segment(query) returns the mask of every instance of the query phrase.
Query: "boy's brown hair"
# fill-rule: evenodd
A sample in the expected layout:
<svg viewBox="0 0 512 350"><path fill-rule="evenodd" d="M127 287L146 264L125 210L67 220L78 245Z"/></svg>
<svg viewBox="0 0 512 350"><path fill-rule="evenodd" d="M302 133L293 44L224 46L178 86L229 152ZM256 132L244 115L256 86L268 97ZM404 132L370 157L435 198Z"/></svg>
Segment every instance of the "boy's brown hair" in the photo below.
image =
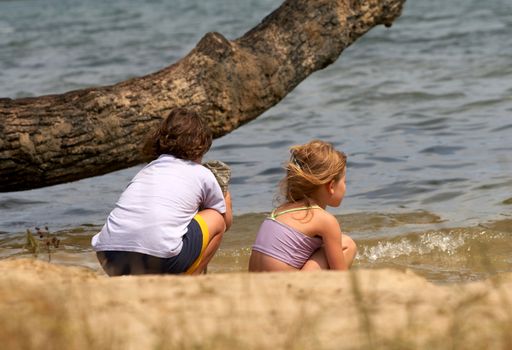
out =
<svg viewBox="0 0 512 350"><path fill-rule="evenodd" d="M190 160L196 160L203 156L209 149L212 143L212 133L210 128L206 121L197 113L183 108L174 108L167 116L156 131L151 132L144 146L143 151L146 160L149 161L157 158L162 154L169 154L181 159Z"/></svg>

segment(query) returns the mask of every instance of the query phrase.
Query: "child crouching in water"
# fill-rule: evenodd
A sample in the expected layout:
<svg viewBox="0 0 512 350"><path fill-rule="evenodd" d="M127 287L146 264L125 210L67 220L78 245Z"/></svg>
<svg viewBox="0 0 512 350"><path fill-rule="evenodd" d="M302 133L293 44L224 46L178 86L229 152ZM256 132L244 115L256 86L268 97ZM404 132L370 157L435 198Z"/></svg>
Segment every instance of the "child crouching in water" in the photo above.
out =
<svg viewBox="0 0 512 350"><path fill-rule="evenodd" d="M113 276L135 274L198 274L205 270L208 263L219 247L223 234L230 226L232 222L231 198L227 189L224 195L213 173L201 164L203 155L208 151L212 143L212 133L207 123L196 113L181 108L172 110L156 132L151 135L145 148L147 154L152 161L135 175L122 194L100 232L92 238L92 245L103 268L108 275Z"/></svg>
<svg viewBox="0 0 512 350"><path fill-rule="evenodd" d="M332 270L347 270L351 266L357 251L356 245L352 239L342 233L337 219L324 209L328 206L336 207L340 205L345 193L346 156L328 143L316 139L306 144L292 147L290 159L286 166L286 175L282 182L282 188L286 202L274 210L260 226L252 251L249 264L249 271L282 271L331 269Z"/></svg>

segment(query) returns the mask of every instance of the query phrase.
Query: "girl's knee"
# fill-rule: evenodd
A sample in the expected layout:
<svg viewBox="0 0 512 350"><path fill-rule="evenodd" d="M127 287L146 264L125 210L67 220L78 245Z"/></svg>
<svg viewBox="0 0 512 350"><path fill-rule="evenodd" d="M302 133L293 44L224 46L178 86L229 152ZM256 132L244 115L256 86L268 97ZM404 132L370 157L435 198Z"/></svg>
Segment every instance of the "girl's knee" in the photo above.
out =
<svg viewBox="0 0 512 350"><path fill-rule="evenodd" d="M343 251L347 265L351 267L357 253L357 246L353 239L348 236L344 235L343 235L342 239Z"/></svg>
<svg viewBox="0 0 512 350"><path fill-rule="evenodd" d="M357 252L357 246L354 240L350 237L346 235L344 235L343 234L342 239L343 250L347 250L355 252L353 253Z"/></svg>

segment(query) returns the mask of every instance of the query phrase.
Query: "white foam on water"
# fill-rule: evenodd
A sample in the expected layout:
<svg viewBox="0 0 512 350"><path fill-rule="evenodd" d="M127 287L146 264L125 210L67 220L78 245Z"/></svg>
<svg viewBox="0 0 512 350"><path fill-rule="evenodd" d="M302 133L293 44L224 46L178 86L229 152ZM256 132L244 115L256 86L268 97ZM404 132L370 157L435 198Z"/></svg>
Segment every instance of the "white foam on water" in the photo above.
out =
<svg viewBox="0 0 512 350"><path fill-rule="evenodd" d="M361 247L358 256L358 260L367 259L372 262L385 259L393 259L401 256L420 255L426 255L438 251L451 255L455 254L457 250L465 245L465 240L463 235L454 233L451 231L447 232L436 231L423 234L418 239L405 237L394 241L379 241L375 246Z"/></svg>

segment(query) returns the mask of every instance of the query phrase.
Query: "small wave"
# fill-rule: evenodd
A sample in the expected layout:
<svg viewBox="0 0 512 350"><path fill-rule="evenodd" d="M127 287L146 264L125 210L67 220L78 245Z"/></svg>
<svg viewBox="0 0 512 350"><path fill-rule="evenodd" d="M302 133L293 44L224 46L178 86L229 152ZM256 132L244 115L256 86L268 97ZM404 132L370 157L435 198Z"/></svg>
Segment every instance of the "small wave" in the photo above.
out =
<svg viewBox="0 0 512 350"><path fill-rule="evenodd" d="M422 153L428 153L442 155L446 155L453 154L460 150L464 149L467 147L455 146L433 146L424 149L419 152Z"/></svg>
<svg viewBox="0 0 512 350"><path fill-rule="evenodd" d="M290 145L295 143L290 140L280 140L278 141L274 141L263 143L234 143L214 146L216 151L227 150L233 150L249 148L258 148L263 147L272 149Z"/></svg>
<svg viewBox="0 0 512 350"><path fill-rule="evenodd" d="M476 163L472 162L466 162L465 163L461 163L441 164L434 164L430 165L430 167L438 169L457 169L467 167L471 167L475 166Z"/></svg>
<svg viewBox="0 0 512 350"><path fill-rule="evenodd" d="M512 68L503 66L498 66L500 67L495 67L483 72L478 73L480 74L475 74L477 78L502 78L512 74Z"/></svg>
<svg viewBox="0 0 512 350"><path fill-rule="evenodd" d="M244 184L251 178L248 176L235 176L231 178L230 183L233 185L237 185Z"/></svg>
<svg viewBox="0 0 512 350"><path fill-rule="evenodd" d="M364 192L356 193L351 196L356 197L364 197L370 199L375 199L379 198L384 199L407 198L416 195L431 191L432 190L416 186L413 182L409 181L397 181L385 187L374 190Z"/></svg>
<svg viewBox="0 0 512 350"><path fill-rule="evenodd" d="M448 192L444 192L436 194L421 201L422 205L423 204L437 203L453 199L454 198L460 196L464 194L464 192L460 191L450 191Z"/></svg>
<svg viewBox="0 0 512 350"><path fill-rule="evenodd" d="M355 169L370 168L375 166L375 163L371 162L358 162L350 160L349 160L347 166L352 169L353 168Z"/></svg>
<svg viewBox="0 0 512 350"><path fill-rule="evenodd" d="M386 101L394 101L392 100L413 102L420 101L437 101L443 99L451 100L465 97L464 93L454 93L438 94L434 94L418 91L410 91L408 92L384 93L379 95L374 98L375 100Z"/></svg>
<svg viewBox="0 0 512 350"><path fill-rule="evenodd" d="M509 101L505 99L490 99L486 100L482 100L461 105L452 109L447 110L443 112L439 112L442 114L447 115L457 114L469 111L473 111L489 107L493 107L507 103L509 103Z"/></svg>
<svg viewBox="0 0 512 350"><path fill-rule="evenodd" d="M12 209L16 209L18 210L22 208L34 205L48 203L44 201L29 200L21 199L10 198L6 198L1 200L0 201L0 209L7 210Z"/></svg>
<svg viewBox="0 0 512 350"><path fill-rule="evenodd" d="M475 190L490 190L500 188L510 188L512 185L512 180L507 180L502 182L488 183L475 187Z"/></svg>
<svg viewBox="0 0 512 350"><path fill-rule="evenodd" d="M492 130L489 131L491 132L499 132L507 130L512 129L512 124L507 124L509 125L504 125L497 128L492 129Z"/></svg>
<svg viewBox="0 0 512 350"><path fill-rule="evenodd" d="M72 208L63 212L63 215L76 216L82 216L87 215L94 214L98 213L98 211L85 209L83 208Z"/></svg>
<svg viewBox="0 0 512 350"><path fill-rule="evenodd" d="M367 159L378 161L381 162L389 163L406 162L406 160L405 159L394 157L372 156Z"/></svg>
<svg viewBox="0 0 512 350"><path fill-rule="evenodd" d="M466 241L463 235L455 234L451 231L446 232L440 231L431 232L423 234L418 237L409 238L408 237L385 241L379 241L374 245L362 245L358 254L358 260L367 260L371 262L394 259L403 256L420 256L429 254L436 251L451 255L455 254L458 250L465 245Z"/></svg>
<svg viewBox="0 0 512 350"><path fill-rule="evenodd" d="M417 233L412 233L386 240L378 239L356 240L359 247L358 260L362 262L378 263L391 263L407 265L415 265L428 264L432 265L448 263L458 265L473 260L487 260L491 262L495 260L501 263L506 261L505 257L509 257L509 252L512 247L512 238L509 234L512 230L512 220L504 220L474 227L443 229Z"/></svg>
<svg viewBox="0 0 512 350"><path fill-rule="evenodd" d="M284 175L285 173L284 169L281 167L272 167L274 168L269 168L257 174L258 175Z"/></svg>
<svg viewBox="0 0 512 350"><path fill-rule="evenodd" d="M10 34L14 32L15 31L14 28L7 23L2 21L1 23L0 21L0 33L1 35Z"/></svg>
<svg viewBox="0 0 512 350"><path fill-rule="evenodd" d="M418 185L435 186L437 187L446 184L450 183L455 184L459 184L464 182L469 181L469 179L460 177L461 178L456 178L436 179L431 179L417 182Z"/></svg>
<svg viewBox="0 0 512 350"><path fill-rule="evenodd" d="M438 130L444 130L449 122L449 118L433 118L431 119L423 120L415 123L411 122L403 123L398 123L390 126L384 129L387 132L398 130L410 131L419 129L420 130L431 130L429 131Z"/></svg>

